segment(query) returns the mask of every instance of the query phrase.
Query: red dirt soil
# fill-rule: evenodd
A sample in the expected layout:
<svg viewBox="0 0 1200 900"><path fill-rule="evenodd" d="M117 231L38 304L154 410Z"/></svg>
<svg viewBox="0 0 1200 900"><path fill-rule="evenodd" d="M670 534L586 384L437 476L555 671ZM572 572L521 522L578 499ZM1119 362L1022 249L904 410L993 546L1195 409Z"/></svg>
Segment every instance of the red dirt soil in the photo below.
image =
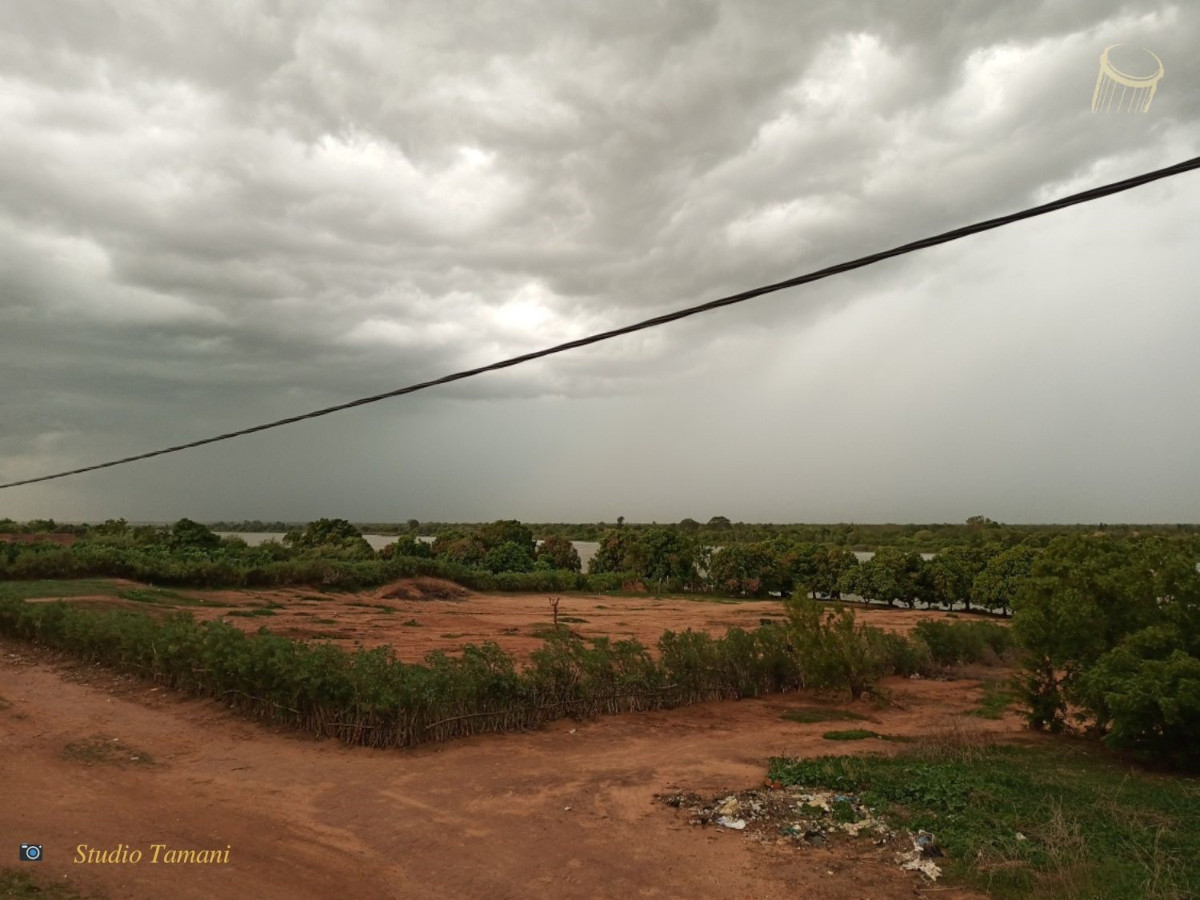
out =
<svg viewBox="0 0 1200 900"><path fill-rule="evenodd" d="M72 546L78 539L77 535L66 533L17 533L15 534L0 534L0 542L29 544L36 543L51 543L62 546Z"/></svg>
<svg viewBox="0 0 1200 900"><path fill-rule="evenodd" d="M445 897L774 897L906 898L929 885L898 867L868 842L821 849L758 843L738 834L686 825L678 813L654 802L654 794L684 790L716 795L760 784L768 755L833 753L846 747L819 738L828 725L798 725L778 718L798 697L700 705L668 712L605 717L582 725L563 721L539 733L492 736L406 751L375 751L273 731L234 718L213 702L187 700L103 673L86 673L88 684L68 679L20 645L0 641L0 690L11 705L2 713L5 803L0 809L0 830L13 844L36 841L47 848L37 876L114 897ZM907 709L877 712L881 732L916 736L943 726L971 705L974 684L925 681L889 685ZM147 862L154 842L173 848L230 848L228 865L165 866ZM77 845L112 849L122 843L148 855L139 865L79 865L72 862ZM66 752L67 745L91 739L113 742L118 749L107 761L89 764ZM854 749L892 753L893 745L867 740ZM976 893L938 888L942 897L971 897ZM124 762L125 753L153 763Z"/></svg>
<svg viewBox="0 0 1200 900"><path fill-rule="evenodd" d="M865 840L840 847L763 843L744 834L688 825L681 813L655 801L655 795L683 791L718 796L762 784L768 758L774 754L896 753L900 745L874 739L849 744L822 740L821 733L838 726L781 720L781 713L799 706L849 707L872 717L878 733L922 737L943 729L990 732L1005 740L1021 736L1021 723L1013 716L990 722L965 715L979 704L979 682L889 679L892 706L882 709L821 699L806 692L580 722L562 720L539 732L491 735L410 750L368 750L313 738L238 718L215 701L190 698L19 642L0 639L0 835L9 842L14 864L43 883L58 883L109 898L906 898L932 887L917 874L901 871L886 851ZM373 645L394 640L404 658L493 637L522 655L535 645L530 625L551 618L546 596L467 596L459 600L397 600L395 585L369 595L319 595L316 591L180 592L193 597L244 605L284 603L277 616L227 619L253 629L263 624L284 630L308 628L303 611L337 620L335 628ZM560 614L589 619L570 626L584 634L633 634L650 644L664 628L756 626L759 618L782 614L778 601L727 605L650 597L563 597ZM150 864L151 844L174 849L230 849L228 864ZM146 855L138 865L73 863L77 845L114 850L121 843ZM894 629L910 627L923 613L864 609L863 620ZM46 848L38 865L15 863L16 844L40 842ZM937 885L938 897L979 897L979 894ZM352 605L365 602L395 606L395 614ZM402 589L432 591L445 585L404 585ZM225 610L190 608L206 617ZM163 607L129 604L152 612Z"/></svg>
<svg viewBox="0 0 1200 900"><path fill-rule="evenodd" d="M258 590L177 590L172 593L203 603L199 606L177 606L203 620L219 618L246 630L256 631L261 627L292 638L326 640L345 647L390 645L405 662L419 662L432 650L457 651L465 644L493 641L521 660L542 645L541 633L552 624L551 597L560 597L558 610L560 625L583 637L635 638L652 649L664 630L703 630L717 637L732 627L757 628L761 619L784 620L783 602L776 599L714 602L683 597L524 594L480 595L451 582L433 578L414 578L359 593L326 593L310 588ZM944 618L947 613L853 606L860 621L891 631L908 631L923 618ZM115 580L113 594L67 598L68 602L91 608L118 605L150 613L167 611L172 606L114 599L116 592L147 586ZM263 615L228 615L261 610Z"/></svg>

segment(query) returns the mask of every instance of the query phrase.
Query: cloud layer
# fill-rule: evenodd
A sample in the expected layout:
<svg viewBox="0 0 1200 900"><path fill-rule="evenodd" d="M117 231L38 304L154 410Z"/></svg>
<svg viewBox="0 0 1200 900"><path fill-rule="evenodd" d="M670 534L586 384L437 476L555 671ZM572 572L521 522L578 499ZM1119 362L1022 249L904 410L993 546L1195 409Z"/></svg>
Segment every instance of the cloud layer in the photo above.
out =
<svg viewBox="0 0 1200 900"><path fill-rule="evenodd" d="M327 4L263 2L10 4L0 11L0 376L0 482L84 464L306 411L608 328L1198 155L1200 12L1183 3L1061 2L789 5L771 3ZM958 519L977 512L1014 520L1196 520L1200 480L1184 452L1200 435L1191 387L1200 380L1194 351L1198 176L1192 176L685 323L422 395L170 459L0 493L0 515L88 518L258 517L636 519ZM1123 117L1089 111L1100 50L1117 41L1155 50L1167 69L1149 114Z"/></svg>

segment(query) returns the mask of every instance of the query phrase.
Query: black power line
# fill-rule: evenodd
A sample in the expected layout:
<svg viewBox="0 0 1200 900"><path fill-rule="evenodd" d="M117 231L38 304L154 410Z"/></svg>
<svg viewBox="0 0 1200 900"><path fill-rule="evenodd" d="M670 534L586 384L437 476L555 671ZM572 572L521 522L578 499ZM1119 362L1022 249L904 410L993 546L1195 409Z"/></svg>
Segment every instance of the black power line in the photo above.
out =
<svg viewBox="0 0 1200 900"><path fill-rule="evenodd" d="M468 378L669 323L722 307L736 304L770 293L812 282L920 250L1101 198L1200 168L1200 156L1171 166L1064 197L1048 203L970 225L769 285L749 290L645 320L637 323L442 377L276 421L124 458L62 472L0 485L2 489L57 479L181 451L291 424Z"/></svg>

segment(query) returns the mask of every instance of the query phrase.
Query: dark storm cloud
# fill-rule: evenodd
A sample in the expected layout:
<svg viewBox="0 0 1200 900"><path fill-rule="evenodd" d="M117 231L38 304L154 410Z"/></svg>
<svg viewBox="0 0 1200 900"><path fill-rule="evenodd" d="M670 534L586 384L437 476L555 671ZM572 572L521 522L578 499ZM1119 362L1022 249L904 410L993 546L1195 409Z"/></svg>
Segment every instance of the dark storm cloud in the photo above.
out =
<svg viewBox="0 0 1200 900"><path fill-rule="evenodd" d="M0 371L15 390L0 401L0 480L290 414L439 375L769 281L1196 154L1200 105L1194 56L1200 15L1184 3L1023 2L1005 3L619 3L555 5L508 3L10 3L0 13ZM678 408L704 407L706 378L726 382L730 365L757 393L787 406L794 389L766 380L767 360L838 324L866 328L847 308L903 284L953 285L964 256L928 256L901 261L795 294L441 391L418 408L475 416L480 401L593 398L613 410L661 384L679 385ZM1093 115L1088 108L1100 49L1119 40L1153 48L1168 64L1152 114L1133 120ZM532 408L519 402L493 429L521 434ZM998 348L1020 340L1020 327L998 323L988 338ZM236 496L278 507L281 495L244 484ZM470 508L469 486L439 494L447 507ZM81 487L89 511L120 495ZM655 444L662 459L687 452L667 434ZM577 422L572 454L599 439ZM171 510L206 494L178 488ZM37 514L40 495L26 491L20 509ZM946 325L942 348L970 338ZM569 502L582 511L593 495L581 489ZM935 446L942 436L926 427L919 440ZM345 430L362 435L363 419L346 420ZM69 511L70 490L53 495Z"/></svg>

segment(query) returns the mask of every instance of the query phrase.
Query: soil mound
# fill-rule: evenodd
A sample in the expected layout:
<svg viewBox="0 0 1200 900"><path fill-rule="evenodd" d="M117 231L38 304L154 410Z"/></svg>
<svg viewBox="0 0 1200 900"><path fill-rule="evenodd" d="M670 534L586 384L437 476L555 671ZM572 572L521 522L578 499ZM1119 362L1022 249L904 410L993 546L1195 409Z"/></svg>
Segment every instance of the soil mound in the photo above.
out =
<svg viewBox="0 0 1200 900"><path fill-rule="evenodd" d="M33 544L38 543L51 543L63 546L72 546L78 539L76 535L67 533L20 533L16 534L0 534L0 542L7 543Z"/></svg>
<svg viewBox="0 0 1200 900"><path fill-rule="evenodd" d="M451 581L430 577L416 577L397 581L383 587L377 593L378 599L402 600L462 600L472 595L471 591Z"/></svg>

